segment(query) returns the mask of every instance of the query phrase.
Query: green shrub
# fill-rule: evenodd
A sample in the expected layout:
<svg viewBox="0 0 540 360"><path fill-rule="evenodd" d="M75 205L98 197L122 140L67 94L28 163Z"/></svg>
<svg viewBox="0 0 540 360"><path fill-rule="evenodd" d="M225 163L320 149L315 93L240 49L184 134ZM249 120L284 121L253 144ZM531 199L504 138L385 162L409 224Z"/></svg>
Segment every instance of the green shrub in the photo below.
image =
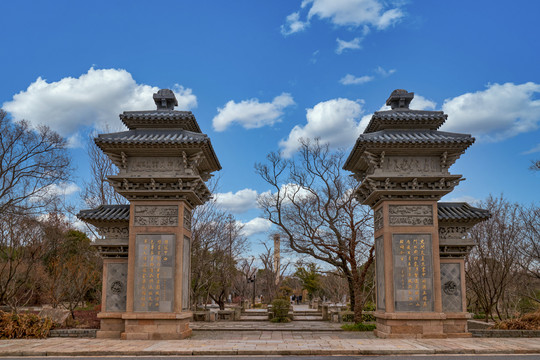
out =
<svg viewBox="0 0 540 360"><path fill-rule="evenodd" d="M280 319L287 318L288 320L288 316L290 305L290 304L288 300L280 299L276 299L272 301L273 322L283 322L285 321L280 320L276 320L274 321L274 319Z"/></svg>
<svg viewBox="0 0 540 360"><path fill-rule="evenodd" d="M344 311L340 313L343 322L354 322L354 312L350 311Z"/></svg>
<svg viewBox="0 0 540 360"><path fill-rule="evenodd" d="M53 325L51 318L42 318L37 315L29 313L19 314L4 312L0 311L0 338L5 339L36 338L45 338L48 336L49 332Z"/></svg>
<svg viewBox="0 0 540 360"><path fill-rule="evenodd" d="M375 303L371 302L372 301L368 301L364 304L363 311L376 311L376 307Z"/></svg>
<svg viewBox="0 0 540 360"><path fill-rule="evenodd" d="M376 327L375 323L374 324L373 324L353 323L355 324L344 324L340 327L346 331L373 331Z"/></svg>
<svg viewBox="0 0 540 360"><path fill-rule="evenodd" d="M342 318L343 323L344 322L354 322L354 312L350 311L344 311L340 313ZM362 321L365 322L373 322L376 320L374 315L370 313L367 313L363 312L362 315Z"/></svg>
<svg viewBox="0 0 540 360"><path fill-rule="evenodd" d="M369 313L363 312L362 317L362 321L365 322L372 322L376 321L376 320L375 316L371 313Z"/></svg>

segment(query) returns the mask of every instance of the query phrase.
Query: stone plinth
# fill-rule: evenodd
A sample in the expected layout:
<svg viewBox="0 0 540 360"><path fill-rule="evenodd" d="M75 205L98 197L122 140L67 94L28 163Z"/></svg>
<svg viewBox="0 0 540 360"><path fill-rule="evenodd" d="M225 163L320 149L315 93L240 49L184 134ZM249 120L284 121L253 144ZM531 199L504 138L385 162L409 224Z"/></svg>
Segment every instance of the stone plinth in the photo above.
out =
<svg viewBox="0 0 540 360"><path fill-rule="evenodd" d="M177 313L163 313L126 313L121 316L125 321L125 330L121 335L121 339L128 340L168 340L183 339L190 336L192 331L188 325L192 317L191 312Z"/></svg>

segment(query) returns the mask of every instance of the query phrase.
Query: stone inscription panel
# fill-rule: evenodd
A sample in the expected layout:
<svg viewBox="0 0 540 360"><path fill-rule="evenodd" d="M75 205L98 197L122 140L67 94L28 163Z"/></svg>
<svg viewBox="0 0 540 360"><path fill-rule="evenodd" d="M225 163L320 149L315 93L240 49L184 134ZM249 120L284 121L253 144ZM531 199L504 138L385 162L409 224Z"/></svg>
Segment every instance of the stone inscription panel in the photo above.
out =
<svg viewBox="0 0 540 360"><path fill-rule="evenodd" d="M461 279L460 263L440 263L441 268L442 306L444 312L463 312L462 304Z"/></svg>
<svg viewBox="0 0 540 360"><path fill-rule="evenodd" d="M178 226L178 206L174 205L154 205L150 206L146 205L136 205L135 208L134 222L135 226Z"/></svg>
<svg viewBox="0 0 540 360"><path fill-rule="evenodd" d="M382 236L375 239L375 254L376 276L376 284L377 294L376 292L377 308L379 310L385 310L385 292L384 269L384 244Z"/></svg>
<svg viewBox="0 0 540 360"><path fill-rule="evenodd" d="M106 294L106 302L104 311L109 312L125 312L126 310L127 270L128 266L127 261L123 263L107 263L107 276L105 288Z"/></svg>
<svg viewBox="0 0 540 360"><path fill-rule="evenodd" d="M432 240L430 234L394 234L392 240L393 263L394 269L394 289L395 311L418 312L429 312L434 310L433 278Z"/></svg>
<svg viewBox="0 0 540 360"><path fill-rule="evenodd" d="M174 303L175 238L175 235L145 235L141 234L136 236L135 245L135 262L134 311L139 312L155 311L160 312L172 312Z"/></svg>
<svg viewBox="0 0 540 360"><path fill-rule="evenodd" d="M389 205L389 220L390 226L428 226L433 225L433 209L431 205Z"/></svg>

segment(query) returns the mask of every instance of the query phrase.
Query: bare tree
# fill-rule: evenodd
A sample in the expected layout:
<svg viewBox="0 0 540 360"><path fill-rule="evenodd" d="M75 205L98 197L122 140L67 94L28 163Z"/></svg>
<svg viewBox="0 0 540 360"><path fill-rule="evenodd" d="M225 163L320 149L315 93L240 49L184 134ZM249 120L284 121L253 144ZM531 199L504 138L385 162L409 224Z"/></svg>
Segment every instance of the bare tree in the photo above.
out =
<svg viewBox="0 0 540 360"><path fill-rule="evenodd" d="M13 122L8 119L6 112L0 109L0 213L3 217L6 213L27 214L31 212L37 213L55 200L56 190L52 187L67 181L71 170L70 163L66 148L66 141L59 135L46 126L39 126L34 130L26 121Z"/></svg>
<svg viewBox="0 0 540 360"><path fill-rule="evenodd" d="M41 264L43 253L43 249L41 241L43 235L41 226L37 220L32 217L11 214L7 213L0 217L0 304L8 305L14 312L18 306L25 305L26 302L30 301L38 290L41 284L40 275L43 271Z"/></svg>
<svg viewBox="0 0 540 360"><path fill-rule="evenodd" d="M126 204L127 200L115 191L108 181L107 176L117 173L117 167L103 151L95 144L94 140L95 134L89 136L87 143L87 151L89 159L90 170L90 174L89 178L85 179L82 194L82 198L86 205L92 208L108 204Z"/></svg>
<svg viewBox="0 0 540 360"><path fill-rule="evenodd" d="M233 288L233 282L238 273L237 266L241 254L245 251L247 239L241 234L242 226L229 215L217 208L213 200L195 209L192 224L192 283L193 307L202 299L206 303L210 297L223 309L227 298Z"/></svg>
<svg viewBox="0 0 540 360"><path fill-rule="evenodd" d="M321 290L319 296L324 296L331 300L331 301L335 303L342 302L344 297L349 293L348 288L348 284L344 276L336 272L328 272L321 276Z"/></svg>
<svg viewBox="0 0 540 360"><path fill-rule="evenodd" d="M512 302L511 296L516 296L516 292L512 290L512 285L518 280L520 273L520 249L523 245L521 237L522 232L520 218L519 205L511 203L502 197L496 198L490 196L486 201L480 204L483 208L488 209L493 217L471 228L470 235L476 245L466 259L466 278L470 296L474 296L474 302L484 311L486 321L490 318L494 319L494 312L501 318L507 314L508 304Z"/></svg>
<svg viewBox="0 0 540 360"><path fill-rule="evenodd" d="M348 281L351 304L355 314L355 321L361 322L363 305L365 300L362 290L368 270L373 261L372 211L355 200L353 195L354 181L343 173L344 152L330 152L328 145L321 145L317 139L313 142L302 140L297 159L286 160L276 153L268 154L268 164L256 164L256 172L273 188L273 192L259 197L259 204L268 220L277 226L290 249L301 254L306 254L316 259L330 264L341 270Z"/></svg>

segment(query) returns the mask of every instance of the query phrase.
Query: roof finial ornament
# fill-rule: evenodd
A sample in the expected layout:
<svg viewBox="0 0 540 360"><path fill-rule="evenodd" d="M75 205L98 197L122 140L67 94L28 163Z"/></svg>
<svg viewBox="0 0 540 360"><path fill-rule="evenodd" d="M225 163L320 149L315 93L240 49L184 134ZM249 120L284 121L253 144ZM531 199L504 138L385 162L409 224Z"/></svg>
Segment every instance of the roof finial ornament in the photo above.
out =
<svg viewBox="0 0 540 360"><path fill-rule="evenodd" d="M160 89L157 93L153 94L153 99L157 106L157 110L173 110L175 106L178 106L178 102L172 90L168 89Z"/></svg>
<svg viewBox="0 0 540 360"><path fill-rule="evenodd" d="M409 109L409 105L414 97L414 92L408 92L402 89L395 89L391 94L389 98L387 99L386 104L387 106L391 106L392 110L404 110Z"/></svg>

